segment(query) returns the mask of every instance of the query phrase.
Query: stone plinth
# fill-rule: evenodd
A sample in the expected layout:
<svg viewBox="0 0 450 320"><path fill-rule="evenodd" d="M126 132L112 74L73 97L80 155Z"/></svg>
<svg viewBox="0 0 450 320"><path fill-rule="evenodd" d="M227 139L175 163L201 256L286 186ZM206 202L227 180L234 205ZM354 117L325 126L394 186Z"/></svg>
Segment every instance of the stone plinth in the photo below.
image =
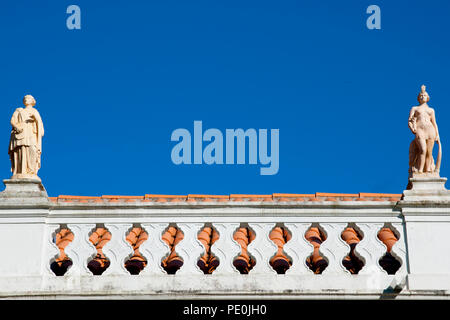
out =
<svg viewBox="0 0 450 320"><path fill-rule="evenodd" d="M448 179L444 177L441 177L437 174L413 174L409 181L412 188L403 192L403 201L450 201L450 191L445 188L445 184Z"/></svg>
<svg viewBox="0 0 450 320"><path fill-rule="evenodd" d="M22 179L7 179L3 180L5 186L5 190L0 193L0 203L3 205L7 204L20 205L33 204L31 205L49 204L48 196L46 191L40 180L36 179L24 178Z"/></svg>

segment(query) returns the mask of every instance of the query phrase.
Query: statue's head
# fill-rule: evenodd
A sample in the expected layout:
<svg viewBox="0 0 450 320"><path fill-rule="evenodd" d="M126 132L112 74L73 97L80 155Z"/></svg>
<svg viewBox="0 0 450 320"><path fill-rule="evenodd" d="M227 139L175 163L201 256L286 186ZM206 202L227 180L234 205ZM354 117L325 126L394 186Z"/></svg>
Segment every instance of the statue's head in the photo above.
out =
<svg viewBox="0 0 450 320"><path fill-rule="evenodd" d="M33 96L29 95L25 95L23 99L23 103L25 106L30 105L35 106L36 102L36 101Z"/></svg>
<svg viewBox="0 0 450 320"><path fill-rule="evenodd" d="M427 103L430 99L430 97L426 91L426 87L427 86L423 85L421 87L421 92L419 94L417 100L418 98L419 103L424 104L422 103Z"/></svg>

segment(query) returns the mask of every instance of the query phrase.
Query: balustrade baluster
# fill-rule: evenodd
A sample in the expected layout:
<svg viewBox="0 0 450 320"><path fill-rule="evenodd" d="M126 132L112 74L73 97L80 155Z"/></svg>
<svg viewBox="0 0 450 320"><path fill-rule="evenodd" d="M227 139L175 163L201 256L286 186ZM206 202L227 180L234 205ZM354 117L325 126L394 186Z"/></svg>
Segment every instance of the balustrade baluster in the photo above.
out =
<svg viewBox="0 0 450 320"><path fill-rule="evenodd" d="M152 224L142 224L142 226L148 234L148 239L140 246L139 250L142 255L147 259L147 266L142 270L140 274L145 275L161 275L166 274L165 270L162 268L161 263L162 259L169 254L170 250L169 246L162 240L162 235L164 231L169 225L166 223L154 223Z"/></svg>
<svg viewBox="0 0 450 320"><path fill-rule="evenodd" d="M66 275L70 276L73 275L93 275L87 267L88 261L95 255L97 251L93 245L89 240L89 236L95 227L95 224L68 224L68 228L71 230L74 235L73 241L66 246L65 250L66 254L72 261L72 265L67 272Z"/></svg>
<svg viewBox="0 0 450 320"><path fill-rule="evenodd" d="M211 248L211 252L219 259L220 264L214 272L214 274L239 274L239 272L233 265L233 261L236 256L241 252L241 248L239 244L233 239L233 235L240 224L238 223L214 223L213 226L219 234L219 239L213 244Z"/></svg>
<svg viewBox="0 0 450 320"><path fill-rule="evenodd" d="M56 232L61 226L58 224L48 224L46 228L45 243L45 250L43 264L44 262L43 271L44 275L48 275L55 276L54 272L51 270L50 265L59 254L60 252L54 241L54 239Z"/></svg>
<svg viewBox="0 0 450 320"><path fill-rule="evenodd" d="M278 248L269 237L269 234L274 227L275 227L275 223L249 223L249 227L254 231L256 236L254 240L248 245L248 251L256 260L256 264L249 273L252 274L257 274L261 273L270 274L276 274L276 271L271 267L270 262L270 258L276 253Z"/></svg>
<svg viewBox="0 0 450 320"><path fill-rule="evenodd" d="M203 254L205 249L202 244L198 239L198 233L204 224L200 223L178 223L177 225L181 230L183 232L184 238L176 245L175 250L178 254L183 260L183 266L177 271L176 275L191 274L204 274L197 265L199 257Z"/></svg>
<svg viewBox="0 0 450 320"><path fill-rule="evenodd" d="M382 274L386 272L381 268L378 262L385 253L386 249L385 245L377 237L379 230L383 227L384 223L356 223L357 227L361 230L363 234L363 238L358 244L354 251L364 258L364 265L359 274L363 275L366 274L372 275L377 274Z"/></svg>
<svg viewBox="0 0 450 320"><path fill-rule="evenodd" d="M312 275L313 273L307 266L305 262L307 258L312 254L314 248L312 244L303 237L310 226L310 223L285 223L286 228L291 232L292 238L285 244L283 249L292 259L292 266L285 273L291 275L303 274L307 274Z"/></svg>
<svg viewBox="0 0 450 320"><path fill-rule="evenodd" d="M400 277L405 275L407 274L406 261L406 254L407 256L405 238L404 227L402 223L392 223L392 226L397 230L395 231L399 234L399 238L398 240L393 246L391 250L391 254L399 259L401 264L401 265L398 271L397 269L396 275Z"/></svg>
<svg viewBox="0 0 450 320"><path fill-rule="evenodd" d="M126 234L128 230L132 227L132 224L105 224L106 229L111 233L111 240L107 242L103 248L103 252L110 262L109 266L103 274L103 275L118 274L124 274L128 275L129 273L125 266L125 261L134 253L132 246L126 240Z"/></svg>
<svg viewBox="0 0 450 320"><path fill-rule="evenodd" d="M322 255L328 261L328 265L322 273L323 275L330 274L336 274L349 273L349 271L343 266L342 261L347 254L350 250L350 246L346 244L346 243L341 237L342 232L348 224L346 223L320 223L320 225L326 233L326 239L321 245L319 251Z"/></svg>

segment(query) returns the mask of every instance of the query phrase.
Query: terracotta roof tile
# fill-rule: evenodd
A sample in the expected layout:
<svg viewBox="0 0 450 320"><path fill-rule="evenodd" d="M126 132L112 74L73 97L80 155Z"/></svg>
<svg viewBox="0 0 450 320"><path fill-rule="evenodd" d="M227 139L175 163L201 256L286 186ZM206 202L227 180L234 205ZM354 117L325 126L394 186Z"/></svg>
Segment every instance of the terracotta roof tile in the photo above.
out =
<svg viewBox="0 0 450 320"><path fill-rule="evenodd" d="M143 200L144 198L144 196L132 196L114 195L102 195L101 198L106 199L136 199Z"/></svg>
<svg viewBox="0 0 450 320"><path fill-rule="evenodd" d="M144 199L144 200L157 201L159 200L157 199L166 199L167 202L167 199L174 200L176 199L182 201L188 200L186 195L161 195L149 194L145 194Z"/></svg>
<svg viewBox="0 0 450 320"><path fill-rule="evenodd" d="M272 195L263 195L245 194L230 194L230 201L272 201L273 197Z"/></svg>
<svg viewBox="0 0 450 320"><path fill-rule="evenodd" d="M270 195L246 194L214 195L193 194L185 195L166 195L146 194L142 196L103 195L101 197L91 196L84 196L62 195L55 197L49 197L50 201L56 203L60 202L93 203L113 202L122 203L149 202L167 203L198 202L212 203L219 202L270 202L274 201L279 202L301 202L334 201L386 201L395 202L400 200L402 195L400 194L374 193L358 193L354 194L340 193L326 193L318 192L314 194L301 194L275 193Z"/></svg>
<svg viewBox="0 0 450 320"><path fill-rule="evenodd" d="M191 194L187 196L187 201L199 201L208 202L221 201L221 202L225 201L229 201L229 196L227 195L201 195Z"/></svg>
<svg viewBox="0 0 450 320"><path fill-rule="evenodd" d="M358 197L359 195L360 194L355 194L337 193L326 193L316 192L316 197Z"/></svg>
<svg viewBox="0 0 450 320"><path fill-rule="evenodd" d="M273 199L278 201L279 202L286 202L295 201L300 202L307 201L314 198L316 196L313 194L290 194L274 193L273 195Z"/></svg>
<svg viewBox="0 0 450 320"><path fill-rule="evenodd" d="M279 197L294 198L311 197L315 197L315 194L289 194L279 193L275 193L274 192L273 197Z"/></svg>
<svg viewBox="0 0 450 320"><path fill-rule="evenodd" d="M394 194L376 193L359 193L360 197L370 197L385 198L396 197L400 197L403 195L401 194Z"/></svg>

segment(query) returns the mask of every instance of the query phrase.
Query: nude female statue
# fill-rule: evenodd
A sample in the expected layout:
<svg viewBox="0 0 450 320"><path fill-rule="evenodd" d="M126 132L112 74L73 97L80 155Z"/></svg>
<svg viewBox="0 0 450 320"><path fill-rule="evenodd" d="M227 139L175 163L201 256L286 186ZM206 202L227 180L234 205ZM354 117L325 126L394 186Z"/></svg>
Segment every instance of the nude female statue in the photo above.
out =
<svg viewBox="0 0 450 320"><path fill-rule="evenodd" d="M409 167L410 175L414 173L430 173L435 172L439 173L440 162L441 158L441 148L438 127L436 122L434 109L430 108L427 103L431 98L425 90L426 88L423 84L417 99L421 105L412 107L409 117L408 125L413 134L415 134L415 139L411 142L410 149ZM435 141L439 142L439 153L437 161L435 166L432 153Z"/></svg>
<svg viewBox="0 0 450 320"><path fill-rule="evenodd" d="M40 158L42 150L42 137L44 134L43 124L39 113L34 107L36 103L35 99L30 95L26 95L23 99L24 108L17 108L12 116L11 121L12 128L8 154L9 152L11 163L11 170L13 174L12 179L28 178L39 179L37 176L38 169L40 168Z"/></svg>

